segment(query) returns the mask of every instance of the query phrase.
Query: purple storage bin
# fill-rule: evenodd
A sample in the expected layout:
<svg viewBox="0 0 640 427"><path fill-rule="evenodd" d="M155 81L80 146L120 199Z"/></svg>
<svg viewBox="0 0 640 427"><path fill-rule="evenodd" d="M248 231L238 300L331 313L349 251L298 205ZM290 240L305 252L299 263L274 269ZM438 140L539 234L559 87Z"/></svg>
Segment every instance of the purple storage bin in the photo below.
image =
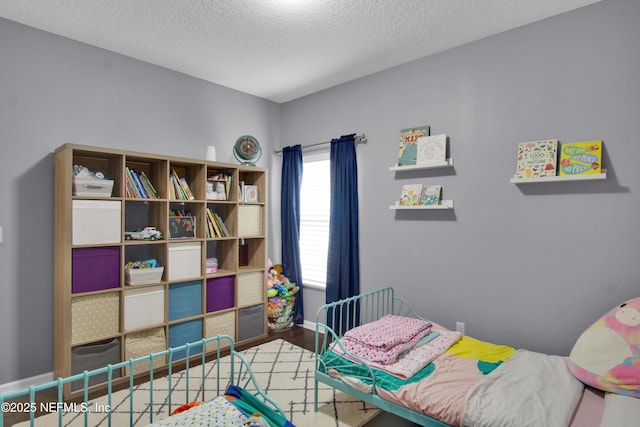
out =
<svg viewBox="0 0 640 427"><path fill-rule="evenodd" d="M206 311L209 312L217 311L234 307L234 288L235 276L226 276L224 277L207 279L206 290Z"/></svg>
<svg viewBox="0 0 640 427"><path fill-rule="evenodd" d="M96 247L94 248L83 248L73 249L72 254L72 292L77 293L94 291L106 289L116 288L120 286L120 247Z"/></svg>

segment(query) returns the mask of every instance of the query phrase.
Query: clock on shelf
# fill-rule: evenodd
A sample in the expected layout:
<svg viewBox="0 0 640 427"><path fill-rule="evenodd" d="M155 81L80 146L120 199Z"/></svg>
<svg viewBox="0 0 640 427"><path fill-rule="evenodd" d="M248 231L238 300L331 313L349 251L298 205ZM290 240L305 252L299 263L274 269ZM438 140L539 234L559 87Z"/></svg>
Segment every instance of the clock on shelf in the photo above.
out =
<svg viewBox="0 0 640 427"><path fill-rule="evenodd" d="M255 163L261 156L262 151L259 143L256 138L250 135L244 135L237 139L233 151L234 157L243 165L255 166Z"/></svg>

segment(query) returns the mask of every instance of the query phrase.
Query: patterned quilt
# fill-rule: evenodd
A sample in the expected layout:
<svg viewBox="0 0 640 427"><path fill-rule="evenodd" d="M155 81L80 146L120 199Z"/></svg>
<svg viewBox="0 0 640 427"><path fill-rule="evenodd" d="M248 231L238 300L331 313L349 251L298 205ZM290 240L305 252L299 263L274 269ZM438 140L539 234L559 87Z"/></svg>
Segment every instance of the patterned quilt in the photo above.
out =
<svg viewBox="0 0 640 427"><path fill-rule="evenodd" d="M278 413L252 394L237 386L232 385L227 390L224 396L220 396L184 411L171 416L151 425L155 427L201 426L222 427L296 427Z"/></svg>
<svg viewBox="0 0 640 427"><path fill-rule="evenodd" d="M515 348L483 342L470 337L464 336L454 344L443 354L427 365L410 378L404 379L379 369L372 369L374 379L370 378L369 369L351 361L340 355L333 352L327 352L323 357L328 374L344 381L353 387L366 392L371 392L375 381L375 390L379 397L428 415L452 426L459 426L463 416L466 393L486 375L490 373L515 353Z"/></svg>
<svg viewBox="0 0 640 427"><path fill-rule="evenodd" d="M375 391L379 397L436 419L452 426L494 427L511 426L567 426L582 394L582 386L570 373L566 365L566 358L546 355L480 341L470 337L464 336L441 355L409 378L401 378L384 370L367 367L333 351L323 354L323 360L327 373L357 389L369 393Z"/></svg>

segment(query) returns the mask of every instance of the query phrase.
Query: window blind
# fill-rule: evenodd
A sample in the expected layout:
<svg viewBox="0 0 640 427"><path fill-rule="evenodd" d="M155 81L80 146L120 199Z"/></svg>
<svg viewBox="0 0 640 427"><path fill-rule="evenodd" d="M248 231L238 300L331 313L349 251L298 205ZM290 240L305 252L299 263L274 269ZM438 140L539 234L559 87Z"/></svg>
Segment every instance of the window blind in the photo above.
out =
<svg viewBox="0 0 640 427"><path fill-rule="evenodd" d="M301 266L304 285L326 287L326 278L330 205L330 178L329 153L304 155L303 175L301 193L301 212L300 245Z"/></svg>

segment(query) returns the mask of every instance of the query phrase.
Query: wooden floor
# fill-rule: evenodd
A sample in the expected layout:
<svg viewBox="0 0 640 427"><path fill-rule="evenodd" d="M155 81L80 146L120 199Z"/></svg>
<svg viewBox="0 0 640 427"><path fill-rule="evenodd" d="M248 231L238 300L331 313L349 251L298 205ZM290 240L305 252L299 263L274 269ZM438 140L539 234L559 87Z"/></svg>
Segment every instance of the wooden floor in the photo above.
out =
<svg viewBox="0 0 640 427"><path fill-rule="evenodd" d="M256 340L244 345L237 345L236 350L240 351L263 343L277 339L282 339L310 351L315 351L315 331L296 326L284 331L270 332L267 337L257 340Z"/></svg>
<svg viewBox="0 0 640 427"><path fill-rule="evenodd" d="M315 331L300 327L294 326L287 330L269 333L268 336L245 343L236 345L236 350L240 351L267 342L277 339L282 339L304 348L310 351L314 351L315 347ZM3 411L3 415L4 427L10 427L17 423L29 420L30 416L29 412L9 412ZM37 412L36 416L42 415Z"/></svg>

